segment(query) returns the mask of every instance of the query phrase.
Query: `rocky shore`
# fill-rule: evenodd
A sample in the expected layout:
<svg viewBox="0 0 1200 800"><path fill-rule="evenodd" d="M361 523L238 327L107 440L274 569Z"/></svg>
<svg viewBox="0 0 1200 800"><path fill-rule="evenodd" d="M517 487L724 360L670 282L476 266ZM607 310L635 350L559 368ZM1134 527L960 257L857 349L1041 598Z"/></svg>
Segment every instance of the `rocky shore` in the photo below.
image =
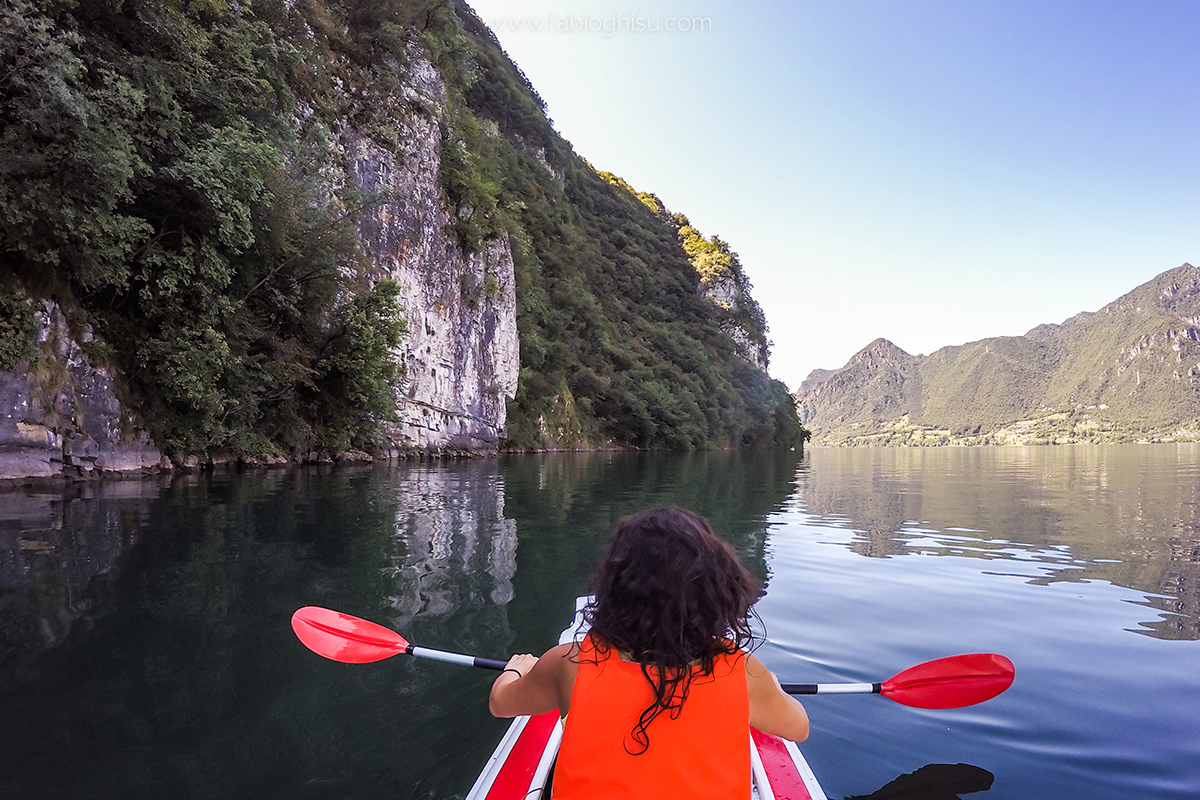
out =
<svg viewBox="0 0 1200 800"><path fill-rule="evenodd" d="M409 432L397 425L387 431L396 441L372 451L323 452L311 451L291 457L272 454L239 455L219 452L173 459L156 447L137 414L122 403L113 378L88 327L75 325L55 302L43 300L36 312L36 357L12 371L0 371L0 488L111 478L132 478L159 473L280 467L295 465L476 457L498 453L495 441L488 447L457 447L452 439L437 440L430 436L423 446L408 445ZM469 443L479 445L477 434Z"/></svg>

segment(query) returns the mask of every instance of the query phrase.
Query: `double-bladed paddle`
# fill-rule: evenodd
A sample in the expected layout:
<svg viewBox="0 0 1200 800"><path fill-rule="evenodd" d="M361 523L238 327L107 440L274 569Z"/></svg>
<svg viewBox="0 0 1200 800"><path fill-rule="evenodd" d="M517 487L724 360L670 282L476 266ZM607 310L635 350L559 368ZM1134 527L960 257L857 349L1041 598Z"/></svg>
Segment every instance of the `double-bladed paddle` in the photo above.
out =
<svg viewBox="0 0 1200 800"><path fill-rule="evenodd" d="M951 656L925 662L904 670L881 683L781 684L784 691L790 694L823 694L876 693L903 705L929 709L957 708L977 704L993 698L1007 689L1015 678L1015 668L1011 661L1003 655L988 653L977 653Z"/></svg>
<svg viewBox="0 0 1200 800"><path fill-rule="evenodd" d="M932 709L956 708L981 703L1005 691L1013 682L1015 671L1012 662L1000 654L978 653L945 657L913 666L880 683L782 684L783 690L790 694L825 694L876 693L907 706ZM363 619L320 607L309 606L298 609L292 616L292 628L304 645L317 654L342 663L368 663L403 654L498 671L505 668L507 661L476 657L414 646L394 631Z"/></svg>
<svg viewBox="0 0 1200 800"><path fill-rule="evenodd" d="M309 606L298 609L292 616L291 625L299 640L313 652L332 660L344 663L370 663L401 654L499 671L505 668L507 661L475 657L414 646L397 633L380 625L360 618L321 607Z"/></svg>

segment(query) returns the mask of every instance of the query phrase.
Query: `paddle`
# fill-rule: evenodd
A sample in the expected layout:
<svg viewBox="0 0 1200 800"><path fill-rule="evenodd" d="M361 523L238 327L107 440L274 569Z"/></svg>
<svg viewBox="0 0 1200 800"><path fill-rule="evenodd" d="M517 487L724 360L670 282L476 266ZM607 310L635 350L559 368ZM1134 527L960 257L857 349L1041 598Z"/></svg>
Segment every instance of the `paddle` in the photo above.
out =
<svg viewBox="0 0 1200 800"><path fill-rule="evenodd" d="M956 708L981 703L1005 691L1014 682L1015 670L1011 661L1002 655L986 653L978 653L945 657L913 666L880 683L846 684L782 684L783 691L793 694L876 693L907 706L931 709Z"/></svg>
<svg viewBox="0 0 1200 800"><path fill-rule="evenodd" d="M996 654L970 654L953 656L919 664L901 672L880 684L782 684L783 691L792 694L822 694L877 693L903 705L933 709L955 708L983 702L1005 691L1014 679L1014 667L1008 658ZM505 669L506 661L469 656L414 646L394 631L363 619L320 607L308 606L299 609L293 614L291 624L300 641L312 651L329 659L345 663L368 663L401 654L499 671Z"/></svg>
<svg viewBox="0 0 1200 800"><path fill-rule="evenodd" d="M394 631L363 619L320 607L309 606L298 609L292 616L291 625L299 640L312 651L329 659L345 663L368 663L381 660L398 654L403 654L499 671L504 669L507 662L452 653L414 646Z"/></svg>

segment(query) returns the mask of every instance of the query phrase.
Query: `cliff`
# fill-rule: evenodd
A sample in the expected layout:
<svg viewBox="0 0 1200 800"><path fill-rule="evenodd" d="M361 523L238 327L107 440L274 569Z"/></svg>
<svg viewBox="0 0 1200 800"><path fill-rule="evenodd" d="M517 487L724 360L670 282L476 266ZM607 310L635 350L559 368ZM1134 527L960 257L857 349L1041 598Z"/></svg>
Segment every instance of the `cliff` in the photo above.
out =
<svg viewBox="0 0 1200 800"><path fill-rule="evenodd" d="M477 252L466 252L452 232L453 216L441 180L442 117L447 105L446 88L438 72L419 48L409 44L407 78L392 89L399 97L393 108L421 110L389 117L396 138L385 147L347 124L339 135L357 187L366 195L384 200L357 221L358 234L373 263L400 286L398 301L405 310L407 330L395 354L405 373L396 393L396 418L385 426L386 437L393 447L438 451L494 451L506 433L506 402L515 395L519 366L514 265L507 237L490 238Z"/></svg>
<svg viewBox="0 0 1200 800"><path fill-rule="evenodd" d="M513 261L506 236L491 237L476 252L465 249L451 226L455 215L443 185L441 167L446 90L440 75L421 48L410 41L405 49L404 79L374 85L373 100L388 111L389 134L385 143L351 113L335 118L329 127L309 103L298 104L293 124L300 136L321 135L319 164L312 164L313 150L280 150L291 169L318 174L310 192L333 213L353 220L355 237L344 236L336 245L350 254L338 268L353 278L342 282L328 274L316 276L331 285L341 283L340 298L327 304L317 323L330 332L314 337L321 348L337 340L335 310L347 307L347 294L383 280L394 280L407 331L388 356L398 367L379 434L366 443L376 455L448 451L495 452L505 433L506 401L514 396L519 365ZM24 358L0 373L0 479L93 476L106 473L151 471L172 466L155 445L150 428L139 422L143 415L195 417L197 402L163 403L161 378L148 387L129 386L128 370L149 361L143 353L126 354L94 333L91 321L118 337L131 327L127 319L114 324L112 310L65 281L39 279L33 264L8 259L16 277L4 281L14 319L37 306L35 327L14 326L32 337L18 351ZM289 454L275 436L242 443L209 427L203 440L167 447L177 465L192 466L240 457L247 463L282 463ZM362 439L323 443L310 436L293 458L324 458L364 446ZM361 256L354 270L346 268L357 251L368 261L365 284ZM329 381L318 390L328 392L338 375L308 370ZM244 307L234 307L223 322L233 328ZM233 395L219 404L223 415L241 399ZM223 332L213 346L228 349L231 336ZM157 439L171 439L174 431L160 424ZM35 304L27 301L30 292L48 295ZM95 355L116 368L95 366ZM192 361L200 379L203 360ZM80 322L69 327L66 314Z"/></svg>
<svg viewBox="0 0 1200 800"><path fill-rule="evenodd" d="M696 292L712 304L711 309L721 328L736 344L741 357L764 372L768 370L771 345L767 337L768 325L760 306L752 295L752 285L735 252L716 235L706 238L690 222L684 214L670 212L655 193L639 191L618 176L608 172L599 172L606 182L629 193L653 213L661 223L675 230L680 243L699 279Z"/></svg>
<svg viewBox="0 0 1200 800"><path fill-rule="evenodd" d="M57 304L44 300L33 315L37 358L36 368L0 372L0 480L31 477L91 477L106 473L147 472L164 467L164 459L132 413L115 397L113 377L109 370L96 364L70 332L67 318ZM92 332L85 326L77 336L86 345L92 338Z"/></svg>
<svg viewBox="0 0 1200 800"><path fill-rule="evenodd" d="M670 215L656 214L597 173L554 131L539 97L466 4L441 0L187 5L131 2L119 8L13 0L0 10L0 55L14 66L0 92L0 157L13 166L0 182L0 392L6 399L0 473L9 477L229 463L280 463L299 460L529 448L789 446L801 433L787 389L767 376L766 326L739 265L716 283L699 273ZM34 315L70 319L51 346L34 338ZM37 372L74 360L55 385L59 400L34 399L46 387ZM102 405L121 424L104 433L87 428ZM94 397L88 413L74 413L69 398Z"/></svg>
<svg viewBox="0 0 1200 800"><path fill-rule="evenodd" d="M802 420L813 428L815 442L826 444L975 444L1168 441L1200 441L1200 269L1186 264L1165 272L1094 313L1082 313L1062 323L1039 325L1023 336L994 338L940 349L925 357L909 355L885 340L875 341L838 370L809 377L798 400Z"/></svg>

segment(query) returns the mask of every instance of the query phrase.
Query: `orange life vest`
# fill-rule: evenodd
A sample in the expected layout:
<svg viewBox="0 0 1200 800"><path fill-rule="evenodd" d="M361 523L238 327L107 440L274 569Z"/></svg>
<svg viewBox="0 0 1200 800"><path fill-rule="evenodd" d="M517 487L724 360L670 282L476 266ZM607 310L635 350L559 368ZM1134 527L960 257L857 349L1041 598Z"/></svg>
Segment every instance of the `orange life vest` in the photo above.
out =
<svg viewBox="0 0 1200 800"><path fill-rule="evenodd" d="M648 725L649 746L642 755L630 755L642 749L632 736L640 714L653 700L653 692L639 664L622 660L613 648L598 654L590 636L583 642L553 782L553 800L607 800L611 798L678 797L690 800L747 800L751 785L749 708L744 655L719 656L712 675L696 674L677 718L665 710Z"/></svg>

